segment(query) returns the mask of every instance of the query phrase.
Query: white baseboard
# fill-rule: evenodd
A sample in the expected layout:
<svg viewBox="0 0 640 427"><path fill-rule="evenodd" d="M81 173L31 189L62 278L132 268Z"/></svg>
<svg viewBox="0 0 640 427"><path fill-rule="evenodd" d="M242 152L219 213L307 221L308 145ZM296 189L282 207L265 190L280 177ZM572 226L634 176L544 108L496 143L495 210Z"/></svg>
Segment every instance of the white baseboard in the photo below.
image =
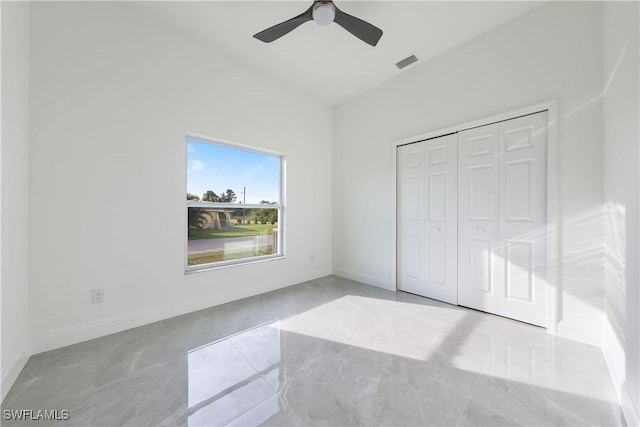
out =
<svg viewBox="0 0 640 427"><path fill-rule="evenodd" d="M259 292L243 295L235 295L223 300L216 294L208 298L201 298L178 302L132 313L91 322L33 337L30 342L32 354L36 354L100 337L163 320L233 301L272 291L329 275L329 271L319 270L304 273L284 279L280 277L266 283L262 283L263 287Z"/></svg>
<svg viewBox="0 0 640 427"><path fill-rule="evenodd" d="M31 355L29 343L27 341L21 350L11 362L2 366L2 373L0 390L1 396L0 401L3 401L6 396Z"/></svg>
<svg viewBox="0 0 640 427"><path fill-rule="evenodd" d="M595 328L582 325L566 321L559 321L557 327L557 336L585 343L594 346L601 347L603 334L601 328Z"/></svg>
<svg viewBox="0 0 640 427"><path fill-rule="evenodd" d="M620 340L616 335L610 323L605 321L602 345L603 354L618 398L628 427L640 425L640 415L637 407L631 397L625 380L626 362L626 357L624 347Z"/></svg>
<svg viewBox="0 0 640 427"><path fill-rule="evenodd" d="M621 402L622 410L628 427L636 427L640 425L640 415L638 409L632 399L625 382L622 388L622 397Z"/></svg>
<svg viewBox="0 0 640 427"><path fill-rule="evenodd" d="M396 290L392 283L387 280L383 280L376 276L367 275L363 273L348 269L339 267L334 267L333 272L334 275L343 277L352 280L357 281L369 285L382 288L388 290L394 291Z"/></svg>
<svg viewBox="0 0 640 427"><path fill-rule="evenodd" d="M601 345L604 358L608 368L611 379L620 402L622 401L622 388L624 384L625 372L625 365L626 361L624 347L614 331L609 321L605 320L602 344Z"/></svg>

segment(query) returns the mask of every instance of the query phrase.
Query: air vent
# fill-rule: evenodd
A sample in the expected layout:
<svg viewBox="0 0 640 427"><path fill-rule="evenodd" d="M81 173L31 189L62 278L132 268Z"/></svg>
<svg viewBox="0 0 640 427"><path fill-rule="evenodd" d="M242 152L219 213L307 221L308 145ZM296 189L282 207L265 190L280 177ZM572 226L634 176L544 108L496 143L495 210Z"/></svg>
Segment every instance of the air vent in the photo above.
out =
<svg viewBox="0 0 640 427"><path fill-rule="evenodd" d="M396 63L396 65L398 69L402 69L418 61L418 58L414 55L412 55Z"/></svg>

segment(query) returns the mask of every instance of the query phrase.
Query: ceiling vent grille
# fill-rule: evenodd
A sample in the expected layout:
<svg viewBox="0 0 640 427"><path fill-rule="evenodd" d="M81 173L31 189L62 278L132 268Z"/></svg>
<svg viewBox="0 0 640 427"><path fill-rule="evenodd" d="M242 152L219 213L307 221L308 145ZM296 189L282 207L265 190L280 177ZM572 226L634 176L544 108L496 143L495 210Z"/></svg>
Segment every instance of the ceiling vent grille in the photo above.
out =
<svg viewBox="0 0 640 427"><path fill-rule="evenodd" d="M398 69L402 69L418 61L418 59L415 55L411 55L395 64L398 68Z"/></svg>

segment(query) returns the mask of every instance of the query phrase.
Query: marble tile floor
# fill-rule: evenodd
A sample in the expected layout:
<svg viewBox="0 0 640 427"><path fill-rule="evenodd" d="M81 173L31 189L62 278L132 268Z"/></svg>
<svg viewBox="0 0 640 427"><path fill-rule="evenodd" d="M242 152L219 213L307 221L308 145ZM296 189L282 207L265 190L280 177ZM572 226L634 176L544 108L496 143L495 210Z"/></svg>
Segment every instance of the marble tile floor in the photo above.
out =
<svg viewBox="0 0 640 427"><path fill-rule="evenodd" d="M55 421L3 421L3 425L125 426L376 425L490 426L623 425L623 419L603 357L599 348L547 335L545 329L399 292L389 292L335 276L331 276L32 356L2 404L2 410L39 409L69 410L70 419Z"/></svg>

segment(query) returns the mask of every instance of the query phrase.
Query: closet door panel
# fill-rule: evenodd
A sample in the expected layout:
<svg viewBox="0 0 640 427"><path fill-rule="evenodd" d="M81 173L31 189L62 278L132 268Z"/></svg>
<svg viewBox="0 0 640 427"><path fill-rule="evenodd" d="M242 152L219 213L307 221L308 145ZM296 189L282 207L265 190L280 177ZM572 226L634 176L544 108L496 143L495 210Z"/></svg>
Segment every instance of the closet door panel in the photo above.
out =
<svg viewBox="0 0 640 427"><path fill-rule="evenodd" d="M459 158L458 244L458 300L461 305L492 312L497 312L497 301L495 297L497 291L495 281L500 261L495 255L499 242L499 127L495 124L460 132L458 136Z"/></svg>
<svg viewBox="0 0 640 427"><path fill-rule="evenodd" d="M459 304L546 327L548 315L548 288L546 271L547 253L546 247L547 229L547 152L546 111L469 130L459 133L459 179L460 183L459 210Z"/></svg>
<svg viewBox="0 0 640 427"><path fill-rule="evenodd" d="M548 319L547 247L547 113L543 112L510 120L500 123L500 148L502 152L500 170L501 191L500 232L504 247L505 264L503 290L499 295L500 314L511 318L546 327Z"/></svg>
<svg viewBox="0 0 640 427"><path fill-rule="evenodd" d="M450 135L399 147L397 151L398 189L398 289L457 305L457 139L455 135Z"/></svg>
<svg viewBox="0 0 640 427"><path fill-rule="evenodd" d="M424 238L424 207L425 203L424 190L424 143L419 143L397 147L397 178L398 210L397 214L398 222L397 263L398 273L398 285L399 289L418 294L422 292L425 280L423 263L426 245Z"/></svg>
<svg viewBox="0 0 640 427"><path fill-rule="evenodd" d="M398 289L447 302L466 306L546 327L548 314L547 252L547 112L542 112L404 146L398 149Z"/></svg>
<svg viewBox="0 0 640 427"><path fill-rule="evenodd" d="M425 171L427 194L427 215L425 219L425 236L428 246L428 261L425 266L428 279L426 286L425 296L452 304L457 304L457 157L457 139L455 134L429 140L424 142L426 149Z"/></svg>

